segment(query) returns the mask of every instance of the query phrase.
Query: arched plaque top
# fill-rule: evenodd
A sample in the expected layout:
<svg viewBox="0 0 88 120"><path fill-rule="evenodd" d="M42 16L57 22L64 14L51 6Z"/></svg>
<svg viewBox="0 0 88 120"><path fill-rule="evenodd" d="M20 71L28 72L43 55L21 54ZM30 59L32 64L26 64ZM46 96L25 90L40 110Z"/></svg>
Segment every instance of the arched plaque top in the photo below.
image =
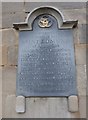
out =
<svg viewBox="0 0 88 120"><path fill-rule="evenodd" d="M78 20L74 21L65 21L63 16L61 12L57 9L53 7L49 6L45 6L43 7L44 6L37 8L30 12L27 17L25 21L26 22L14 23L13 25L15 29L24 30L32 30L32 24L36 17L42 14L49 14L55 17L58 23L58 28L61 29L70 29L76 27L77 25Z"/></svg>

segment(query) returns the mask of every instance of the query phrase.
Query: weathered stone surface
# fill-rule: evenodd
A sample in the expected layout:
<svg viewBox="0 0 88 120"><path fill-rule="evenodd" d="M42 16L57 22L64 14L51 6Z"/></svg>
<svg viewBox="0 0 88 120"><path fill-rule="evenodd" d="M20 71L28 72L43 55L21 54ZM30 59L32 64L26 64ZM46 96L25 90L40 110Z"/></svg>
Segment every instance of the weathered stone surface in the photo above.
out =
<svg viewBox="0 0 88 120"><path fill-rule="evenodd" d="M78 110L78 97L73 95L71 96L69 96L68 99L68 108L70 112L77 112Z"/></svg>
<svg viewBox="0 0 88 120"><path fill-rule="evenodd" d="M2 0L0 1L4 3L5 2L14 2L12 3L17 2L24 2L24 0L12 0L14 1L10 0Z"/></svg>
<svg viewBox="0 0 88 120"><path fill-rule="evenodd" d="M3 112L2 116L4 117L2 118L12 118L12 114L16 112L14 108L14 107L16 104L16 96L14 95L9 95L5 97L4 96L3 103L3 109L2 113ZM8 110L7 111L7 109L8 109ZM9 116L8 117L8 115L9 115Z"/></svg>
<svg viewBox="0 0 88 120"><path fill-rule="evenodd" d="M0 48L0 65L17 65L18 51L18 46L11 46L7 47L6 45L1 45Z"/></svg>
<svg viewBox="0 0 88 120"><path fill-rule="evenodd" d="M79 108L80 114L80 118L86 118L87 116L86 117L87 112L86 109L87 111L87 106L86 102L87 104L86 97L87 96L79 96Z"/></svg>
<svg viewBox="0 0 88 120"><path fill-rule="evenodd" d="M29 12L36 8L41 6L45 6L47 3L47 6L51 6L55 7L61 11L63 13L64 19L69 20L78 20L78 23L81 24L86 24L86 7L84 8L83 6L87 6L85 4L86 3L69 3L71 2L68 3L64 2L66 3L62 2L54 2L56 1L52 2L49 2L45 3L47 2L43 2L39 1L41 2L36 2L36 5L35 2L31 2L33 1L29 2L25 2L25 11L28 12ZM83 4L85 5L81 6L79 5L82 5Z"/></svg>
<svg viewBox="0 0 88 120"><path fill-rule="evenodd" d="M3 115L5 114L4 112L5 112L5 104L7 99L6 98L7 98L7 96L12 95L12 94L15 94L15 91L16 91L16 67L10 67L10 66L9 67L2 67L2 113ZM12 111L13 111L13 108L12 108ZM7 115L7 112L6 112ZM9 105L10 105L10 104ZM13 106L12 106L13 107ZM14 110L15 111L15 110Z"/></svg>
<svg viewBox="0 0 88 120"><path fill-rule="evenodd" d="M87 24L82 24L78 26L79 34L79 43L83 44L87 44L86 43L88 44L88 43L86 31L88 29L86 29L88 26Z"/></svg>
<svg viewBox="0 0 88 120"><path fill-rule="evenodd" d="M6 46L2 46L2 65L6 65L7 63L7 47Z"/></svg>
<svg viewBox="0 0 88 120"><path fill-rule="evenodd" d="M2 49L2 64L0 65L7 65L5 64L12 65L17 65L18 50L18 32L17 32L13 29L5 29L0 31L2 35L2 41L1 39Z"/></svg>
<svg viewBox="0 0 88 120"><path fill-rule="evenodd" d="M87 79L86 72L86 65L78 65L76 66L77 72L77 82L78 94L81 95L85 95L86 97L86 88L87 84L86 86Z"/></svg>
<svg viewBox="0 0 88 120"><path fill-rule="evenodd" d="M2 26L2 3L0 1L0 29Z"/></svg>
<svg viewBox="0 0 88 120"><path fill-rule="evenodd" d="M84 9L66 9L68 10L61 9L61 13L62 12L65 19L66 20L78 20L78 24L86 24L86 8L82 8Z"/></svg>
<svg viewBox="0 0 88 120"><path fill-rule="evenodd" d="M7 47L4 45L0 45L0 65L7 65Z"/></svg>
<svg viewBox="0 0 88 120"><path fill-rule="evenodd" d="M16 67L12 67L8 66L10 67L3 67L2 70L2 92L7 95L15 94L16 88Z"/></svg>
<svg viewBox="0 0 88 120"><path fill-rule="evenodd" d="M76 64L79 65L85 65L86 63L86 45L84 44L76 44L75 46L75 50Z"/></svg>
<svg viewBox="0 0 88 120"><path fill-rule="evenodd" d="M16 99L16 112L19 113L24 113L25 111L25 104L26 106L25 102L26 104L25 97L23 96L17 96Z"/></svg>
<svg viewBox="0 0 88 120"><path fill-rule="evenodd" d="M18 46L9 46L8 49L8 65L17 65L18 52Z"/></svg>
<svg viewBox="0 0 88 120"><path fill-rule="evenodd" d="M0 65L2 65L2 46L0 46Z"/></svg>
<svg viewBox="0 0 88 120"><path fill-rule="evenodd" d="M2 67L0 67L0 120L2 117Z"/></svg>
<svg viewBox="0 0 88 120"><path fill-rule="evenodd" d="M14 2L14 1L9 2L11 1L9 0L2 0L2 14L8 13L21 12L24 10L24 0L19 0Z"/></svg>
<svg viewBox="0 0 88 120"><path fill-rule="evenodd" d="M13 23L16 23L25 21L25 13L23 12L17 12L15 13L6 13L2 14L2 28L6 28L13 27Z"/></svg>
<svg viewBox="0 0 88 120"><path fill-rule="evenodd" d="M87 6L86 5L86 4L82 2L76 3L78 2L72 2L74 3L70 2L60 2L62 1L59 2L58 0L52 1L54 0L45 0L43 3L42 0L36 0L38 1L34 0L25 0L25 11L28 12L29 12L35 8L38 7L47 5L48 6L53 6L59 9L81 9ZM35 4L35 2L36 2L36 3Z"/></svg>
<svg viewBox="0 0 88 120"><path fill-rule="evenodd" d="M87 103L88 99L88 94L86 97L86 118L88 118L87 109L88 111L88 101Z"/></svg>
<svg viewBox="0 0 88 120"><path fill-rule="evenodd" d="M74 30L73 28L73 38L74 44L78 44L79 42L79 37L78 33L78 29L77 26Z"/></svg>
<svg viewBox="0 0 88 120"><path fill-rule="evenodd" d="M2 30L0 30L0 45L2 45Z"/></svg>
<svg viewBox="0 0 88 120"><path fill-rule="evenodd" d="M18 32L15 30L11 28L12 29L4 29L0 31L2 34L2 44L8 46L14 45L18 45Z"/></svg>
<svg viewBox="0 0 88 120"><path fill-rule="evenodd" d="M37 98L39 97L33 98L26 98L26 112L23 114L17 114L15 110L16 98L16 96L14 95L9 95L11 96L7 96L5 107L3 111L4 111L4 112L3 116L7 118L79 118L79 113L73 113L75 114L68 112L67 102L67 98Z"/></svg>

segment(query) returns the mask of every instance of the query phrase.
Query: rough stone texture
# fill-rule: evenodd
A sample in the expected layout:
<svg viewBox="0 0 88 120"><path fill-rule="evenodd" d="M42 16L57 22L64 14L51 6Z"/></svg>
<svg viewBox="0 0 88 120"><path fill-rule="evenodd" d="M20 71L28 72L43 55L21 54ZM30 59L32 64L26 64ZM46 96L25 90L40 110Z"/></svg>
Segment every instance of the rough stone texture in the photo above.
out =
<svg viewBox="0 0 88 120"><path fill-rule="evenodd" d="M9 2L6 0L2 0L2 14L9 13L22 12L24 9L24 3L22 2L25 2L21 0L16 2Z"/></svg>
<svg viewBox="0 0 88 120"><path fill-rule="evenodd" d="M88 94L86 97L86 105L85 103L86 107L86 118L88 118L88 101L87 103L88 99ZM84 112L84 114L85 114L85 113Z"/></svg>
<svg viewBox="0 0 88 120"><path fill-rule="evenodd" d="M79 104L80 104L79 108L80 114L80 118L86 118L87 117L86 114L87 110L86 112L87 108L87 106L86 101L87 103L86 98L86 96L79 96Z"/></svg>
<svg viewBox="0 0 88 120"><path fill-rule="evenodd" d="M68 99L68 108L70 112L77 112L78 110L78 96L76 96L72 95L74 96L69 96Z"/></svg>
<svg viewBox="0 0 88 120"><path fill-rule="evenodd" d="M0 29L0 65L2 65L2 33Z"/></svg>
<svg viewBox="0 0 88 120"><path fill-rule="evenodd" d="M18 52L18 46L9 46L8 49L8 65L17 65Z"/></svg>
<svg viewBox="0 0 88 120"><path fill-rule="evenodd" d="M86 71L86 65L78 65L76 66L77 70L77 86L79 95L81 95L84 96L82 95L86 96L86 84L87 80Z"/></svg>
<svg viewBox="0 0 88 120"><path fill-rule="evenodd" d="M0 67L0 120L2 117L2 67Z"/></svg>
<svg viewBox="0 0 88 120"><path fill-rule="evenodd" d="M2 46L2 65L6 65L7 63L7 47L6 46Z"/></svg>
<svg viewBox="0 0 88 120"><path fill-rule="evenodd" d="M2 67L2 115L4 117L3 115L6 114L7 114L9 113L5 111L6 107L5 109L5 104L7 100L6 99L8 96L14 94L15 96L16 92L16 67L13 67L10 66L6 67ZM10 106L13 107L15 106Z"/></svg>
<svg viewBox="0 0 88 120"><path fill-rule="evenodd" d="M24 2L24 0L12 0L14 1L10 0L2 0L0 1L4 3L5 1L5 3L10 2L14 2L12 3L18 2L16 3L20 2Z"/></svg>
<svg viewBox="0 0 88 120"><path fill-rule="evenodd" d="M25 20L25 13L23 12L17 12L15 13L6 13L2 14L2 28L6 28L13 27L13 23L24 22Z"/></svg>
<svg viewBox="0 0 88 120"><path fill-rule="evenodd" d="M16 98L16 96L15 95L11 95L6 98L5 111L4 117L9 118L9 117L12 118L78 118L79 116L79 114L78 113L74 114L73 114L69 112L68 113L67 98L26 98L26 113L22 114L17 114L15 110Z"/></svg>
<svg viewBox="0 0 88 120"><path fill-rule="evenodd" d="M75 50L76 64L79 65L86 65L86 44L76 44L75 46Z"/></svg>
<svg viewBox="0 0 88 120"><path fill-rule="evenodd" d="M42 6L46 6L47 3L47 6L52 6L58 9L62 12L65 19L68 20L78 20L79 24L86 24L86 10L85 5L81 6L79 5L82 5L82 3L81 4L79 3L72 3L68 2L70 3L59 2L61 3L57 2L52 3L54 2L46 2L48 3L44 2L40 2L32 3L34 2L29 3L31 2L26 2L25 5L25 12L29 12L38 7ZM81 7L76 7L79 6L80 6ZM84 4L86 3L83 3L83 5Z"/></svg>
<svg viewBox="0 0 88 120"><path fill-rule="evenodd" d="M25 102L26 104L25 97L23 96L17 96L16 99L16 112L19 113L24 113L25 111L25 104L26 106Z"/></svg>
<svg viewBox="0 0 88 120"><path fill-rule="evenodd" d="M2 44L8 46L14 45L18 45L18 35L17 31L11 28L9 29L4 29L0 31L1 33L2 31Z"/></svg>
<svg viewBox="0 0 88 120"><path fill-rule="evenodd" d="M86 24L86 8L82 8L84 9L69 9L71 10L67 9L68 10L61 9L61 10L63 14L65 19L68 20L78 20L78 24Z"/></svg>
<svg viewBox="0 0 88 120"><path fill-rule="evenodd" d="M79 43L83 44L87 44L86 43L88 44L88 40L87 42L86 35L87 37L86 31L86 27L88 27L88 25L86 24L82 24L78 26L79 32Z"/></svg>
<svg viewBox="0 0 88 120"><path fill-rule="evenodd" d="M0 45L2 45L2 30L0 30Z"/></svg>
<svg viewBox="0 0 88 120"><path fill-rule="evenodd" d="M4 45L0 45L0 65L7 65L7 47Z"/></svg>
<svg viewBox="0 0 88 120"><path fill-rule="evenodd" d="M2 63L0 65L8 65L6 64L11 65L17 65L18 50L18 31L17 33L14 29L10 28L12 29L5 29L0 31L2 34L2 43L1 41L2 47L2 51L3 53L1 59L2 57Z"/></svg>
<svg viewBox="0 0 88 120"><path fill-rule="evenodd" d="M51 0L45 0L43 3L42 0L25 0L25 11L28 12L32 10L37 7L41 6L45 6L45 5L49 6L53 6L58 8L59 9L81 9L86 7L86 4L82 2L76 3L78 2L72 2L74 3L70 2L58 2L58 0L53 0L55 1ZM36 2L36 3L35 4L35 2Z"/></svg>
<svg viewBox="0 0 88 120"><path fill-rule="evenodd" d="M0 46L0 65L2 65L2 46Z"/></svg>
<svg viewBox="0 0 88 120"><path fill-rule="evenodd" d="M74 44L77 44L79 40L78 29L77 27L73 29L73 40Z"/></svg>
<svg viewBox="0 0 88 120"><path fill-rule="evenodd" d="M2 92L7 95L15 94L16 92L16 69L18 68L9 66L7 67L3 67L2 70L2 81L3 79L2 83L3 89L2 87Z"/></svg>
<svg viewBox="0 0 88 120"><path fill-rule="evenodd" d="M0 1L0 28L2 28L2 3Z"/></svg>

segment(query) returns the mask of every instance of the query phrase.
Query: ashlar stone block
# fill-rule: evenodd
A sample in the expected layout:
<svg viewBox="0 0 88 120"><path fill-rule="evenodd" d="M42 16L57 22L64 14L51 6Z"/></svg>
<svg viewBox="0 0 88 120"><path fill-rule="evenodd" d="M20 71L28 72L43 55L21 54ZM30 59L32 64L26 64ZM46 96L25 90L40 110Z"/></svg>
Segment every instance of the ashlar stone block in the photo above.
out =
<svg viewBox="0 0 88 120"><path fill-rule="evenodd" d="M0 31L2 34L2 45L10 46L13 45L18 45L18 35L17 31L13 30L15 29L9 28L11 29L4 29Z"/></svg>
<svg viewBox="0 0 88 120"><path fill-rule="evenodd" d="M4 45L0 45L0 65L7 65L7 47Z"/></svg>

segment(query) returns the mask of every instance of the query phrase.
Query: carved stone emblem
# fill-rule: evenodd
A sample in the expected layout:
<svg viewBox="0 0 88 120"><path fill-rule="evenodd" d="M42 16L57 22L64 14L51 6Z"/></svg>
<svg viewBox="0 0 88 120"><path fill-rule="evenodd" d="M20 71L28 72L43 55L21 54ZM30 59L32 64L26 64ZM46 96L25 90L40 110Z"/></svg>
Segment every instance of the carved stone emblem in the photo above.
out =
<svg viewBox="0 0 88 120"><path fill-rule="evenodd" d="M40 19L38 25L39 23L39 26L44 28L45 27L50 27L52 24L51 20L49 20L47 16L45 16Z"/></svg>

